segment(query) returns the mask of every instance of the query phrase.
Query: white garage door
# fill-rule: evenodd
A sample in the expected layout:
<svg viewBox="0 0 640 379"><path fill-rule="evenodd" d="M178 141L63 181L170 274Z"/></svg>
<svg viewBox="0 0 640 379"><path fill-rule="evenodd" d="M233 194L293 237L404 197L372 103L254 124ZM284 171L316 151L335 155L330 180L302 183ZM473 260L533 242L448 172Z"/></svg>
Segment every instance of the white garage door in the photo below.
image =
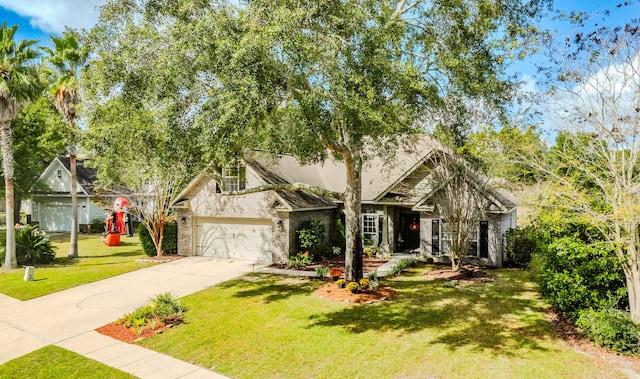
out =
<svg viewBox="0 0 640 379"><path fill-rule="evenodd" d="M71 231L71 217L72 219L71 205L42 205L41 208L40 227L42 230L53 231Z"/></svg>
<svg viewBox="0 0 640 379"><path fill-rule="evenodd" d="M197 221L197 238L196 255L203 256L225 258L245 259L266 262L272 262L272 223L270 219L221 219L202 219Z"/></svg>

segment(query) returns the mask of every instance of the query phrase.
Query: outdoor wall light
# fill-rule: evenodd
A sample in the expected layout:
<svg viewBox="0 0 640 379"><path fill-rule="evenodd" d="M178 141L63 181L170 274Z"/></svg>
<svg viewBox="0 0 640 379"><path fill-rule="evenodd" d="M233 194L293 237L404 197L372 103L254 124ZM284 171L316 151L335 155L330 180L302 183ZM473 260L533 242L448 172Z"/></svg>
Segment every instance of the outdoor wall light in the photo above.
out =
<svg viewBox="0 0 640 379"><path fill-rule="evenodd" d="M186 222L186 217L183 217L180 219L182 224L185 224Z"/></svg>

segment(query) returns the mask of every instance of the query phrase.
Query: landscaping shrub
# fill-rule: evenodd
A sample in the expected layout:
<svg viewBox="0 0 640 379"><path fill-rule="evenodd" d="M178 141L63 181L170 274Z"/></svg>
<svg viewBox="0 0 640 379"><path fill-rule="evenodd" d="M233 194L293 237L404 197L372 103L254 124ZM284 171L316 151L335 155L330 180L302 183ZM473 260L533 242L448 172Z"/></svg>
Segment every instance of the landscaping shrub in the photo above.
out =
<svg viewBox="0 0 640 379"><path fill-rule="evenodd" d="M178 237L177 231L178 227L177 222L169 222L164 224L163 245L163 254L171 254L175 255L178 251L178 245L177 241Z"/></svg>
<svg viewBox="0 0 640 379"><path fill-rule="evenodd" d="M295 255L291 255L289 258L288 267L297 269L302 268L309 265L313 262L313 255L311 255L307 253L299 253Z"/></svg>
<svg viewBox="0 0 640 379"><path fill-rule="evenodd" d="M93 219L90 224L90 233L102 233L105 231L106 227L106 223L104 219Z"/></svg>
<svg viewBox="0 0 640 379"><path fill-rule="evenodd" d="M537 228L532 225L528 225L523 228L508 229L506 233L506 248L505 246L508 266L526 267L531 260L533 254L539 250L544 242L544 236L539 232Z"/></svg>
<svg viewBox="0 0 640 379"><path fill-rule="evenodd" d="M307 220L302 222L296 233L298 237L298 245L302 251L311 251L312 253L319 254L320 246L324 241L325 237L325 226L323 222L317 219ZM327 244L326 250L330 248Z"/></svg>
<svg viewBox="0 0 640 379"><path fill-rule="evenodd" d="M383 249L378 246L368 245L363 247L363 255L369 258L382 256L383 254Z"/></svg>
<svg viewBox="0 0 640 379"><path fill-rule="evenodd" d="M56 255L55 250L46 233L33 226L27 225L16 229L16 256L19 265L24 264L49 263L53 261Z"/></svg>
<svg viewBox="0 0 640 379"><path fill-rule="evenodd" d="M620 263L609 245L599 243L587 244L575 237L556 238L546 249L540 249L531 263L540 291L550 304L575 319L577 312L583 309L592 308L596 309L609 308L616 304L624 307L626 299L626 293L625 280Z"/></svg>
<svg viewBox="0 0 640 379"><path fill-rule="evenodd" d="M343 221L339 218L336 222L335 226L332 230L330 241L333 248L333 255L340 255L341 252L346 250L345 226ZM340 249L338 252L336 248Z"/></svg>
<svg viewBox="0 0 640 379"><path fill-rule="evenodd" d="M16 259L18 265L33 264L44 264L51 263L55 257L55 249L45 232L34 226L26 225L16 229ZM0 265L4 264L6 240L6 235L3 233L0 243Z"/></svg>
<svg viewBox="0 0 640 379"><path fill-rule="evenodd" d="M320 278L323 278L327 276L330 270L328 266L320 266L315 269L316 276Z"/></svg>
<svg viewBox="0 0 640 379"><path fill-rule="evenodd" d="M398 275L406 268L416 263L416 260L412 258L404 258L400 260L392 267L391 272L392 275Z"/></svg>
<svg viewBox="0 0 640 379"><path fill-rule="evenodd" d="M639 350L639 342L640 334L638 329L627 312L611 309L594 310L590 309L586 309L579 312L579 316L576 322L577 326L592 340L601 345L616 351L628 354L636 354Z"/></svg>
<svg viewBox="0 0 640 379"><path fill-rule="evenodd" d="M183 313L188 310L179 299L174 298L169 292L155 296L157 297L150 299L150 302L136 309L132 312L126 314L116 322L128 328L133 327L137 329L139 333L147 326L153 329L158 321L169 324L177 324L183 321Z"/></svg>
<svg viewBox="0 0 640 379"><path fill-rule="evenodd" d="M177 222L166 222L164 225L162 248L163 254L167 255L172 254L177 254ZM156 250L150 235L146 228L143 224L139 224L137 229L139 238L144 252L148 256L152 257L157 255Z"/></svg>

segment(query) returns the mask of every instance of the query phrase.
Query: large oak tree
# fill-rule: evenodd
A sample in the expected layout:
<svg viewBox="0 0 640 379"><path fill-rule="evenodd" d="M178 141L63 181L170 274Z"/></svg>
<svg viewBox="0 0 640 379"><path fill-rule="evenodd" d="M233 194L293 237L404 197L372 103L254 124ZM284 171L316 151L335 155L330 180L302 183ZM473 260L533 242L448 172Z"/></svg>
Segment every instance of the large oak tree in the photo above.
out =
<svg viewBox="0 0 640 379"><path fill-rule="evenodd" d="M420 116L441 106L443 98L453 96L481 98L492 104L502 104L509 99L510 81L502 72L522 33L547 1L493 0L397 1L355 1L321 0L317 1L261 0L238 4L202 1L109 1L103 9L96 31L119 42L112 45L119 51L146 52L145 59L156 64L166 62L168 68L181 64L185 71L174 71L156 65L154 77L163 79L150 84L162 92L166 81L168 92L178 94L187 105L179 117L201 132L197 140L206 158L223 162L242 154L246 147L293 154L303 161L319 161L331 156L344 162L347 182L344 192L335 195L344 205L346 220L346 271L348 280L361 277L361 243L359 226L362 166L374 154L390 156L406 135L421 131ZM102 89L103 98L126 96L135 99L151 85L135 73L149 70L140 60L141 66L113 63L104 75L121 79ZM138 40L118 39L139 28Z"/></svg>

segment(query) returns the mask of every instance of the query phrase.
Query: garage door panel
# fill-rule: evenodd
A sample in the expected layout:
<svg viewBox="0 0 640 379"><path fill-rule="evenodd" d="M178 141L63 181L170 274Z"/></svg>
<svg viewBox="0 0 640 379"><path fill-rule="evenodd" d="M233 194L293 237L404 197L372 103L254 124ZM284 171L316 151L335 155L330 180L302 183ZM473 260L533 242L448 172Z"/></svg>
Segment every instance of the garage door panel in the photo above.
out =
<svg viewBox="0 0 640 379"><path fill-rule="evenodd" d="M71 230L71 217L72 209L71 205L42 205L42 211L40 223L40 228L44 230L55 231L67 231Z"/></svg>
<svg viewBox="0 0 640 379"><path fill-rule="evenodd" d="M272 262L272 233L270 220L254 220L241 222L225 219L218 222L207 220L207 222L198 222L197 227L198 242L196 248L197 255L222 258L246 259L267 262Z"/></svg>

